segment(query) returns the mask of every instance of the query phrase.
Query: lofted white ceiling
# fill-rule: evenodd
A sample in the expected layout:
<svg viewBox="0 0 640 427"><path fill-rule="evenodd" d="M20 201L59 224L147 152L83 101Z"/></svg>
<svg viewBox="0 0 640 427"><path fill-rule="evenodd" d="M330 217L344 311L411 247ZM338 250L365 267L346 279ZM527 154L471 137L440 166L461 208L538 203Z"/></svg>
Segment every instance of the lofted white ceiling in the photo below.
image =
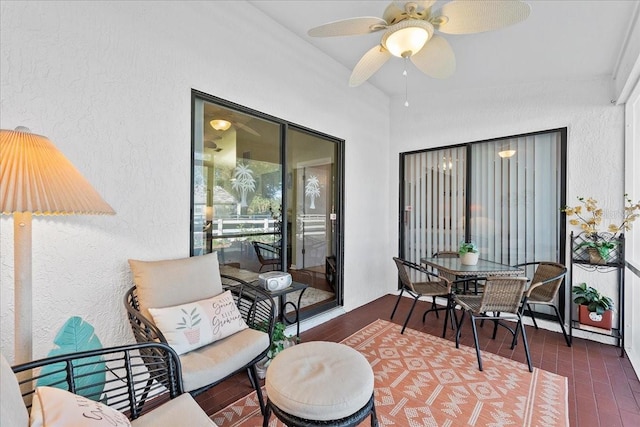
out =
<svg viewBox="0 0 640 427"><path fill-rule="evenodd" d="M552 80L581 79L613 75L640 4L638 0L528 0L532 10L529 18L523 22L496 31L469 35L443 35L451 45L456 55L457 69L452 77L441 81L422 74L411 62L407 63L409 89L412 94L511 85ZM350 70L355 66L363 54L380 42L382 32L355 36L316 38L306 35L309 29L328 22L359 16L381 16L389 1L315 0L291 1L267 0L251 0L252 5ZM402 95L405 91L405 81L402 75L405 65L401 58L392 58L368 81L389 96ZM444 2L438 1L433 8L438 9ZM345 77L345 87L349 83Z"/></svg>

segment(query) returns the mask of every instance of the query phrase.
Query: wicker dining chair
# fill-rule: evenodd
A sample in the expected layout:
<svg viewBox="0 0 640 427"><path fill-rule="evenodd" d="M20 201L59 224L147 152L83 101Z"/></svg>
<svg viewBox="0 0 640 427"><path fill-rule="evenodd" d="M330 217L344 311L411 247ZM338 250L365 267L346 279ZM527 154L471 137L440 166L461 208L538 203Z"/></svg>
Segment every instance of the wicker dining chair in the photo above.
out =
<svg viewBox="0 0 640 427"><path fill-rule="evenodd" d="M563 319L556 304L557 296L567 272L567 268L563 265L555 262L535 261L533 262L523 263L515 266L527 269L535 268L535 272L531 281L526 307L536 330L538 327L531 305L539 304L549 306L553 308L565 339L567 346L571 347L571 342L566 330Z"/></svg>
<svg viewBox="0 0 640 427"><path fill-rule="evenodd" d="M253 246L258 260L260 264L259 273L265 266L269 266L273 270L277 270L281 269L282 262L280 254L280 249L275 246L268 244L256 241L252 241Z"/></svg>
<svg viewBox="0 0 640 427"><path fill-rule="evenodd" d="M485 281L483 293L479 295L453 295L453 303L459 305L464 310L457 326L456 341L456 348L459 348L460 336L465 314L469 313L472 326L474 341L478 361L479 371L483 370L482 361L475 321L479 319L483 320L488 319L494 321L493 340L496 337L498 326L505 327L513 336L511 349L515 348L518 328L521 332L529 371L533 371L525 329L521 317L521 304L526 304L528 293L526 289L528 279L524 277L491 276ZM516 320L516 325L513 329L501 321L506 319Z"/></svg>
<svg viewBox="0 0 640 427"><path fill-rule="evenodd" d="M451 282L447 279L427 270L419 265L397 257L394 257L402 287L390 318L392 319L395 313L404 292L409 293L414 299L410 310L402 327L401 334L403 334L417 302L422 297L431 297L432 301L431 308L425 311L423 315L423 324L429 312L435 312L437 318L439 318L438 311L445 310L445 319L443 331L443 339L445 337L447 324L450 316L454 316L453 309L451 303ZM436 303L436 297L446 298L447 303L446 307L439 307Z"/></svg>

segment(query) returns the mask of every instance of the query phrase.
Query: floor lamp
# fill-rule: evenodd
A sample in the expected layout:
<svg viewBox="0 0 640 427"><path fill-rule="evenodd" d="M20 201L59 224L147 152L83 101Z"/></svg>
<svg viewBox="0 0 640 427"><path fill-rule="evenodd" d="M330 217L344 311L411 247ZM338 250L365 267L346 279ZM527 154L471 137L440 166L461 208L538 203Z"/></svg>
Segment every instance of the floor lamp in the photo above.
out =
<svg viewBox="0 0 640 427"><path fill-rule="evenodd" d="M32 359L32 225L32 215L115 214L114 210L108 205L64 155L45 137L31 133L27 128L19 127L14 130L0 130L0 205L2 215L13 215L14 225L14 291L15 331L14 342L15 348L14 363L22 363Z"/></svg>

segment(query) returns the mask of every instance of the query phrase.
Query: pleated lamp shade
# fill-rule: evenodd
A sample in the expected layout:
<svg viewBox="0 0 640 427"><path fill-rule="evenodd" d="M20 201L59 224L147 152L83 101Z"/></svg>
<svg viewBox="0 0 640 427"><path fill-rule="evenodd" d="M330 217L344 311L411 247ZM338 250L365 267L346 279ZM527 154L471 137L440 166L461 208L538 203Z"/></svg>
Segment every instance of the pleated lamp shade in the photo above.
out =
<svg viewBox="0 0 640 427"><path fill-rule="evenodd" d="M61 152L45 137L31 133L25 127L14 130L0 130L0 205L2 214L11 214L15 212L30 212L35 215L115 214L114 210L102 198L90 184Z"/></svg>

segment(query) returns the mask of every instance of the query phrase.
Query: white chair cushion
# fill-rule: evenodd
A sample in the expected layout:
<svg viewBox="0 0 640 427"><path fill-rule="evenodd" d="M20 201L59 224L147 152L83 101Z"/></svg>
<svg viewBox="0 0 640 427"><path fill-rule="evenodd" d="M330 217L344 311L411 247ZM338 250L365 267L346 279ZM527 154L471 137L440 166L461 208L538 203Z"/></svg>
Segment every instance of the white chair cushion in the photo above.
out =
<svg viewBox="0 0 640 427"><path fill-rule="evenodd" d="M228 337L180 356L183 376L183 383L186 391L192 391L218 381L246 365L269 347L270 341L267 333L251 329L245 329Z"/></svg>
<svg viewBox="0 0 640 427"><path fill-rule="evenodd" d="M223 292L218 263L217 252L188 258L158 261L150 261L128 260L133 274L133 281L136 286L138 301L140 305L140 310L143 315L151 320L148 309L152 307L157 308L173 306L201 300L218 295Z"/></svg>
<svg viewBox="0 0 640 427"><path fill-rule="evenodd" d="M230 290L219 295L208 299L186 304L163 308L152 308L148 309L155 323L166 338L168 343L179 355L232 335L248 327L237 307Z"/></svg>
<svg viewBox="0 0 640 427"><path fill-rule="evenodd" d="M3 426L27 427L29 424L29 414L24 403L16 376L4 356L0 354L0 418Z"/></svg>
<svg viewBox="0 0 640 427"><path fill-rule="evenodd" d="M265 387L268 398L273 404L286 413L308 420L322 421L335 420L350 416L365 406L371 398L374 388L374 375L371 366L362 354L346 345L332 342L313 341L296 345L281 352L273 359L267 370Z"/></svg>
<svg viewBox="0 0 640 427"><path fill-rule="evenodd" d="M188 425L190 427L218 427L206 414L189 393L184 393L178 397L156 408L137 419L131 421L132 427L172 427Z"/></svg>

